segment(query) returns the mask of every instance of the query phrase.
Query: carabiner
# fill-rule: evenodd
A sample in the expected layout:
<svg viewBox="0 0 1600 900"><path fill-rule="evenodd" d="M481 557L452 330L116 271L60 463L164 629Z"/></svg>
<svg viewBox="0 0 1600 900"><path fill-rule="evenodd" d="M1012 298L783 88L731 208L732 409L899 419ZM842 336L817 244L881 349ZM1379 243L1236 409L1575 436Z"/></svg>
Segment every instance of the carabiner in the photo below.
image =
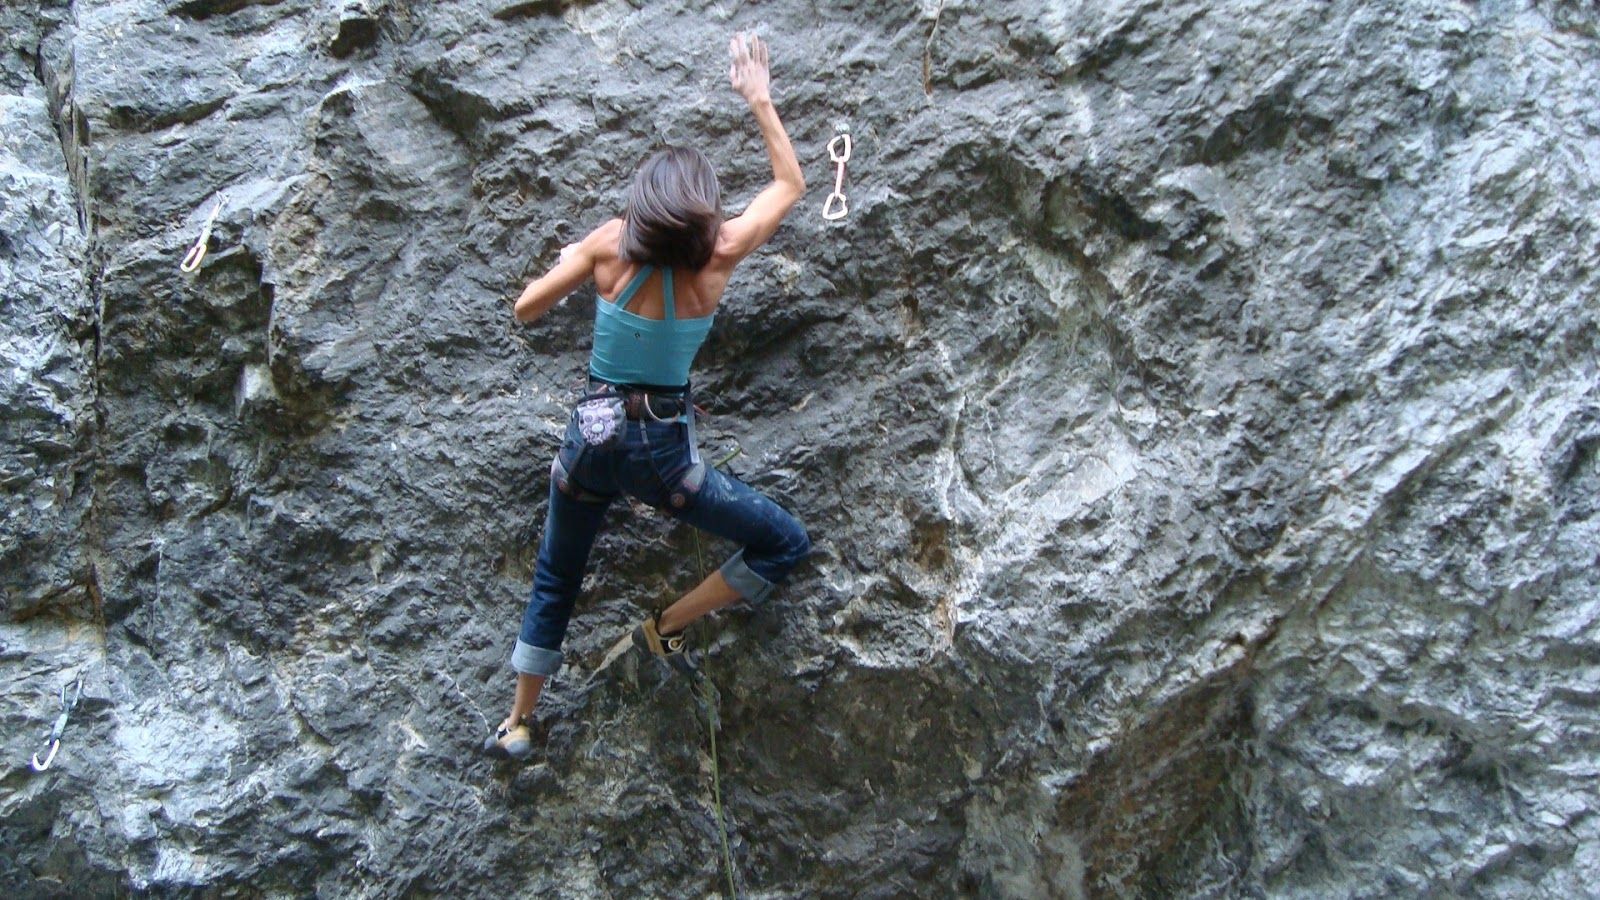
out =
<svg viewBox="0 0 1600 900"><path fill-rule="evenodd" d="M848 132L843 132L834 137L827 146L831 161L842 165L850 159L852 147L851 138ZM844 148L841 153L836 147L842 139Z"/></svg>
<svg viewBox="0 0 1600 900"><path fill-rule="evenodd" d="M59 739L51 741L49 752L45 760L42 763L38 758L37 753L33 754L31 761L33 770L37 772L44 772L51 766L61 743Z"/></svg>
<svg viewBox="0 0 1600 900"><path fill-rule="evenodd" d="M223 205L222 199L219 195L211 212L204 222L198 239L185 256L180 266L180 270L185 273L191 273L197 270L207 253L212 227Z"/></svg>
<svg viewBox="0 0 1600 900"><path fill-rule="evenodd" d="M44 761L40 761L36 753L31 756L32 769L37 772L44 772L51 766L60 747L62 735L71 713L79 701L82 691L82 675L75 677L75 691L71 700L66 699L67 685L62 685L60 692L62 710L55 722L47 739L49 751Z"/></svg>
<svg viewBox="0 0 1600 900"><path fill-rule="evenodd" d="M852 148L851 138L848 132L842 132L834 137L827 146L830 158L836 165L836 182L833 192L826 198L822 213L823 219L832 221L840 219L848 214L848 203L842 188L846 170L846 162L850 159ZM841 141L843 142L842 151L838 148Z"/></svg>

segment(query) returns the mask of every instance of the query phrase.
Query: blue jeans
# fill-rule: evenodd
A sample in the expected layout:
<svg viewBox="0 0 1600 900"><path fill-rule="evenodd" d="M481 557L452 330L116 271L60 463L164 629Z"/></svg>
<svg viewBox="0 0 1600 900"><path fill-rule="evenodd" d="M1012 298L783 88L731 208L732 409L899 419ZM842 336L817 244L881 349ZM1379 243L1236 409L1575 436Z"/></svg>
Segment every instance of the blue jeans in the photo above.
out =
<svg viewBox="0 0 1600 900"><path fill-rule="evenodd" d="M561 645L580 588L588 557L610 502L624 492L686 523L743 545L720 569L729 584L748 602L761 604L810 551L809 536L795 517L760 492L700 461L693 452L685 423L627 420L620 446L610 450L586 447L574 416L553 465L549 504L530 597L512 658L513 669L524 674L553 676L562 663Z"/></svg>

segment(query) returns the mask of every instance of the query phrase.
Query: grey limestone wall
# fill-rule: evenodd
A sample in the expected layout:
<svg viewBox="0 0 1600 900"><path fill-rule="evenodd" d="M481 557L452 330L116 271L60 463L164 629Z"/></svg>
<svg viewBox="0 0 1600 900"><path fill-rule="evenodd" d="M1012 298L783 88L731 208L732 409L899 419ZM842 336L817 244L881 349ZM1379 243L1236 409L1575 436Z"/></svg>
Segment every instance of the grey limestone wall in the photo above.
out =
<svg viewBox="0 0 1600 900"><path fill-rule="evenodd" d="M0 885L17 895L698 897L724 890L705 712L716 712L717 766L737 890L750 896L1579 897L1599 879L1600 639L1600 383L1596 306L1600 155L1600 14L1588 3L1339 2L488 2L484 0L109 0L6 3L0 78L0 587ZM666 602L731 549L639 507L614 510L568 639L569 667L546 693L534 761L497 767L472 753L509 698L507 659L526 593L553 449L588 352L589 288L529 329L512 322L507 300L565 244L616 213L633 165L661 142L696 143L713 157L736 210L768 177L758 134L725 82L728 34L754 27L774 46L775 94L813 189L773 242L736 276L698 366L704 453L798 512L818 548L774 604L700 627L704 689L612 648L643 612ZM840 125L854 135L846 220L819 216L834 174L824 148ZM86 683L52 770L31 771L65 682ZM192 276L177 265L220 199L207 260Z"/></svg>

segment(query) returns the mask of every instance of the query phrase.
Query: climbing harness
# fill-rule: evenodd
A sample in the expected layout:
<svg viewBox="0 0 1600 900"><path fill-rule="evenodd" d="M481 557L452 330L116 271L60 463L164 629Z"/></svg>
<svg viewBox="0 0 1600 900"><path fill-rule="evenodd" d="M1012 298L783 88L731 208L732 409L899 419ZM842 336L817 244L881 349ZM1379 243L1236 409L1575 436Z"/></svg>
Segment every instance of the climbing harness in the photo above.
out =
<svg viewBox="0 0 1600 900"><path fill-rule="evenodd" d="M31 761L34 771L43 772L50 768L61 744L61 738L70 714L76 706L82 694L82 678L80 674L75 680L74 692L70 702L67 698L67 684L61 687L60 695L62 710L55 722L47 739L48 751L46 758L41 762L37 754L33 754Z"/></svg>
<svg viewBox="0 0 1600 900"><path fill-rule="evenodd" d="M836 180L833 192L826 198L822 213L824 220L839 220L848 214L848 203L843 190L847 162L850 158L852 146L850 134L846 131L842 131L831 140L828 146L829 157L836 163ZM839 148L842 140L842 150Z"/></svg>
<svg viewBox="0 0 1600 900"><path fill-rule="evenodd" d="M692 389L687 386L683 391L658 392L591 379L587 391L573 409L571 420L576 424L582 440L569 451L567 444L554 456L551 467L552 481L561 492L582 501L606 499L582 488L572 477L583 455L591 451L614 450L622 445L628 421L684 424L690 466L667 495L666 502L672 509L681 510L689 506L703 485L707 469L701 459L696 434L696 418L703 413L693 402ZM651 443L648 428L640 432L646 453L650 452Z"/></svg>
<svg viewBox="0 0 1600 900"><path fill-rule="evenodd" d="M198 239L185 256L180 266L180 270L185 273L191 273L197 270L206 255L212 227L223 205L222 199L219 195L211 212L204 222Z"/></svg>

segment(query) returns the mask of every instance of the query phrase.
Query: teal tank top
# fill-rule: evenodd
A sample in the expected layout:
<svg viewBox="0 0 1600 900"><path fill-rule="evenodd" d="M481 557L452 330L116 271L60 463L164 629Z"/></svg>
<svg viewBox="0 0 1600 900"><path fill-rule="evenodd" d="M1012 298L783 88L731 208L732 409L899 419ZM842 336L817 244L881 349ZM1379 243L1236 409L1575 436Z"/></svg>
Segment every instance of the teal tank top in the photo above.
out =
<svg viewBox="0 0 1600 900"><path fill-rule="evenodd" d="M613 302L600 297L596 305L594 335L590 366L590 377L613 384L679 390L688 384L691 364L710 329L715 315L681 319L676 316L672 270L663 268L664 319L656 320L637 315L626 308L655 269L654 265L644 265Z"/></svg>

